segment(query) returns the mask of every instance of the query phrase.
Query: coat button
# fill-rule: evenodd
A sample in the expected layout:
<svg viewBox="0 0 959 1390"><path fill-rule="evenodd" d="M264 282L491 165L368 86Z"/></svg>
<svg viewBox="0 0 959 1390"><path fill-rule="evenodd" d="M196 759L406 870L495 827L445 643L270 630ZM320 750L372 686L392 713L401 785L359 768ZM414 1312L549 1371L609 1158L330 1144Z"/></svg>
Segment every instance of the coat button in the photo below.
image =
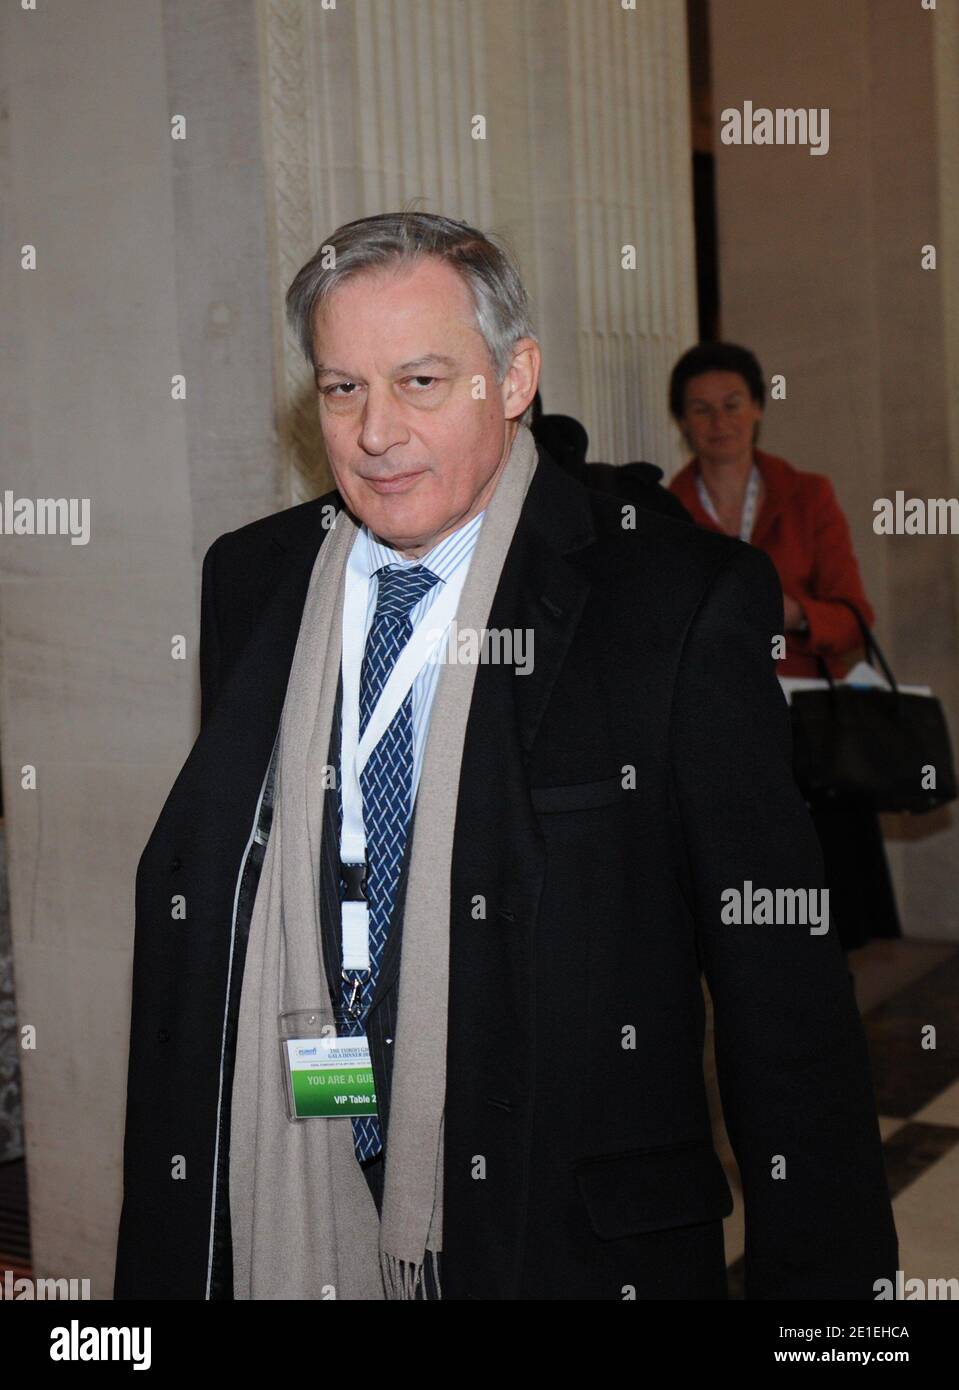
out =
<svg viewBox="0 0 959 1390"><path fill-rule="evenodd" d="M170 1038L170 1034L168 1030L164 1028L160 1028L157 1033L157 1040L162 1043L167 1042Z"/></svg>
<svg viewBox="0 0 959 1390"><path fill-rule="evenodd" d="M177 856L171 861L170 868L171 871L178 871L182 866L182 862L181 858Z"/></svg>

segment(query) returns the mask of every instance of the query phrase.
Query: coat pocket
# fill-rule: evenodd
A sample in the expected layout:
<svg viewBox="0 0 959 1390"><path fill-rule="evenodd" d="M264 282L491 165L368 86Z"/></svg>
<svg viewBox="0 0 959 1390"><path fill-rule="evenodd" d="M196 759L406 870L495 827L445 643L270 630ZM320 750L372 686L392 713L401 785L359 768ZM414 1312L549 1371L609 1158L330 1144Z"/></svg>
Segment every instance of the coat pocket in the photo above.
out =
<svg viewBox="0 0 959 1390"><path fill-rule="evenodd" d="M530 787L531 802L534 810L541 813L553 813L596 808L617 802L630 794L630 789L623 787L621 775L617 775L594 782L546 787Z"/></svg>
<svg viewBox="0 0 959 1390"><path fill-rule="evenodd" d="M576 1180L594 1233L603 1240L722 1219L733 1211L733 1197L721 1163L710 1140L698 1140L683 1144L586 1158L574 1163Z"/></svg>

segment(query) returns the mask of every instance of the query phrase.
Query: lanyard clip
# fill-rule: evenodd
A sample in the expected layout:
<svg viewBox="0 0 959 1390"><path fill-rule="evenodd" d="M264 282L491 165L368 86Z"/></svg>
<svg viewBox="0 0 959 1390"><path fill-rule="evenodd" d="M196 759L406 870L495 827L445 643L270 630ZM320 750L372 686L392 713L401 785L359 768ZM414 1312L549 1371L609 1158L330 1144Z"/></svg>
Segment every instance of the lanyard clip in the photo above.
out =
<svg viewBox="0 0 959 1390"><path fill-rule="evenodd" d="M344 885L343 901L366 901L367 866L365 862L359 863L345 863L340 861L340 872L341 880Z"/></svg>
<svg viewBox="0 0 959 1390"><path fill-rule="evenodd" d="M362 978L364 974L368 977L370 972L357 972L351 982L346 970L342 971L343 979L351 983L351 992L346 1008L347 1014L355 1020L359 1019L363 1013L362 992L364 982Z"/></svg>

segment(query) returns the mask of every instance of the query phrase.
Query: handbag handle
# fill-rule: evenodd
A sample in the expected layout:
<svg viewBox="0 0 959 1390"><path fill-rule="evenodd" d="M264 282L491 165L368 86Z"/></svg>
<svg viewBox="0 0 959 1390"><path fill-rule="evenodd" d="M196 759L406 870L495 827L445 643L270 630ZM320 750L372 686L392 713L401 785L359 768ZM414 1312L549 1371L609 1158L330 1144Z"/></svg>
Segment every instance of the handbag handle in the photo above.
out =
<svg viewBox="0 0 959 1390"><path fill-rule="evenodd" d="M892 692L898 694L898 685L873 633L866 623L859 609L851 600L839 597L838 601L844 604L851 609L858 621L862 634L869 664L875 666L872 656L877 658Z"/></svg>
<svg viewBox="0 0 959 1390"><path fill-rule="evenodd" d="M899 691L897 683L873 633L869 628L857 606L850 600L838 597L835 601L843 603L850 608L856 617L862 632L868 662L875 668L874 655L880 665L892 692L898 695ZM835 682L822 656L816 652L815 658L821 674L828 684L831 690L835 688Z"/></svg>

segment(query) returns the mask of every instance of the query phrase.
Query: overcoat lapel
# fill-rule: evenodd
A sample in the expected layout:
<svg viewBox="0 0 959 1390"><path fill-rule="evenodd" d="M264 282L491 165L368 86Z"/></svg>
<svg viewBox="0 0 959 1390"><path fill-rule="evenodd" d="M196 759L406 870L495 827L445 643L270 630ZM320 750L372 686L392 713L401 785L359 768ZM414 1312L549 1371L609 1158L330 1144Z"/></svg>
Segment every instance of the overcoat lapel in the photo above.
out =
<svg viewBox="0 0 959 1390"><path fill-rule="evenodd" d="M238 805L249 806L249 817L242 818L245 837L273 746L284 700L308 587L317 552L324 538L322 499L316 502L315 522L293 546L273 537L271 558L262 575L260 590L269 594L264 606L250 617L250 636L225 681L184 770L205 790L215 788L224 801L225 824L236 822Z"/></svg>
<svg viewBox="0 0 959 1390"><path fill-rule="evenodd" d="M452 858L450 964L444 1174L444 1297L467 1297L459 1280L469 1278L469 1297L515 1298L519 1272L518 1233L523 1230L531 1136L532 1000L535 955L543 946L533 939L545 869L543 843L529 794L528 755L589 595L588 566L579 563L594 538L588 492L541 456L509 551L489 619L489 627L532 632L533 670L518 676L510 665L479 666L465 737ZM475 1164L481 1154L485 1165L483 1181L476 1181Z"/></svg>

